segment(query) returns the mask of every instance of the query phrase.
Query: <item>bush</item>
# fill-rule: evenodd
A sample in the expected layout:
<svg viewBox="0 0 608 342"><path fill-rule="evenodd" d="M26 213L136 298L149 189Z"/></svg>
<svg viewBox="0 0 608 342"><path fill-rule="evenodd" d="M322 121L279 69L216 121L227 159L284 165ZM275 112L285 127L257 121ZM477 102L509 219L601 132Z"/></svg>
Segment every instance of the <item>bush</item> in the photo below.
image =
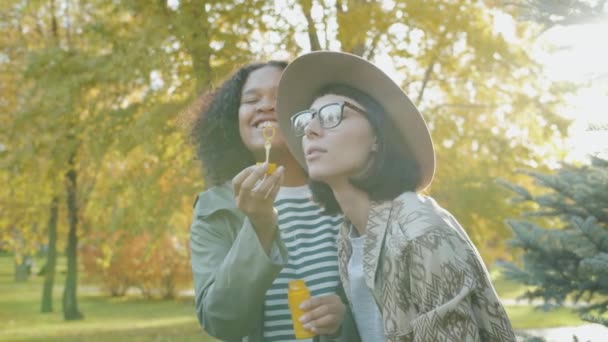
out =
<svg viewBox="0 0 608 342"><path fill-rule="evenodd" d="M104 290L111 296L124 296L130 288L137 288L145 298L159 297L166 298L174 298L179 290L191 285L191 272L189 262L189 251L188 244L169 234L154 235L149 233L145 233L135 236L130 236L122 232L112 232L96 236L83 245L81 252L83 265L88 279L101 285Z"/></svg>

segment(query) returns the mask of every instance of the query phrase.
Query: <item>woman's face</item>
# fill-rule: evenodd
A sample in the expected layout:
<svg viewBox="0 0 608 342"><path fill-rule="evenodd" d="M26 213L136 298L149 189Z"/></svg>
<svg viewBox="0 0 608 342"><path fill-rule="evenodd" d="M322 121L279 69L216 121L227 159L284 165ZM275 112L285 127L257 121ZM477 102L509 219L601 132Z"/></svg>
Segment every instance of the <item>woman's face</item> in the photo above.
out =
<svg viewBox="0 0 608 342"><path fill-rule="evenodd" d="M305 134L302 138L302 145L305 156L310 178L330 184L335 181L341 182L362 172L369 162L372 152L376 147L376 138L371 125L364 115L344 105L343 120L335 127L327 129L322 127L317 116L309 122L305 129ZM316 99L309 108L317 110L328 104L339 102L347 102L365 111L361 105L349 97L331 94L327 94Z"/></svg>
<svg viewBox="0 0 608 342"><path fill-rule="evenodd" d="M285 140L278 128L277 119L275 110L276 98L276 92L282 71L280 68L273 66L264 66L250 73L242 89L240 106L239 107L239 130L241 138L246 147L260 160L264 154L264 145L263 126L268 125L274 127L276 133L272 141L273 149L278 146L286 148Z"/></svg>

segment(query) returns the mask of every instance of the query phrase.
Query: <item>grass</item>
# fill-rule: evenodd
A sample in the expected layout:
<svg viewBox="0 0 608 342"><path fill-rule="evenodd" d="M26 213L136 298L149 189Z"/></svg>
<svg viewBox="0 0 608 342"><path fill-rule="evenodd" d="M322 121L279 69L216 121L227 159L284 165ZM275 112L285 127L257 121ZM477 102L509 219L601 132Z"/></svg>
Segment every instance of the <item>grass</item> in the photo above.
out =
<svg viewBox="0 0 608 342"><path fill-rule="evenodd" d="M144 300L138 297L112 298L93 293L87 293L79 295L79 308L85 316L85 320L68 322L64 321L61 312L61 292L64 276L61 272L57 275L54 293L53 314L40 314L40 298L42 290L42 277L33 275L27 283L15 283L12 274L13 266L11 257L0 257L0 341L110 341L114 342L131 341L195 341L210 342L214 340L202 332L194 315L192 298L182 298L174 300Z"/></svg>
<svg viewBox="0 0 608 342"><path fill-rule="evenodd" d="M42 288L42 277L34 275L26 283L15 283L13 277L13 262L11 256L0 256L0 341L110 341L114 342L131 341L195 341L210 342L215 340L206 335L199 327L194 315L192 298L181 298L174 300L145 300L139 297L110 298L89 290L84 286L80 287L79 302L80 310L85 316L85 320L69 322L64 321L61 312L61 293L64 280L65 260L59 258L58 271L54 292L54 313L40 314L40 299ZM540 311L528 305L514 305L505 307L515 329L538 329L562 326L574 326L585 324L573 311L567 308L562 308L548 312ZM515 299L525 291L525 286L508 281L498 274L493 274L494 286L502 299ZM43 264L38 260L37 265Z"/></svg>
<svg viewBox="0 0 608 342"><path fill-rule="evenodd" d="M522 305L506 305L505 308L513 326L516 329L536 329L557 327L564 326L577 326L590 323L580 319L576 312L569 308L560 308L546 312L531 305L526 305L527 300L521 300ZM497 293L502 300L509 299L516 299L522 295L528 288L527 286L507 279L495 268L491 273L492 282Z"/></svg>
<svg viewBox="0 0 608 342"><path fill-rule="evenodd" d="M493 271L491 276L492 278L492 282L496 291L501 299L516 299L520 296L523 295L527 288L527 286L507 279L499 273L497 271Z"/></svg>
<svg viewBox="0 0 608 342"><path fill-rule="evenodd" d="M560 308L546 312L527 305L521 306L504 306L514 328L518 330L525 329L536 329L551 328L563 326L578 326L590 323L580 319L575 312L568 308Z"/></svg>

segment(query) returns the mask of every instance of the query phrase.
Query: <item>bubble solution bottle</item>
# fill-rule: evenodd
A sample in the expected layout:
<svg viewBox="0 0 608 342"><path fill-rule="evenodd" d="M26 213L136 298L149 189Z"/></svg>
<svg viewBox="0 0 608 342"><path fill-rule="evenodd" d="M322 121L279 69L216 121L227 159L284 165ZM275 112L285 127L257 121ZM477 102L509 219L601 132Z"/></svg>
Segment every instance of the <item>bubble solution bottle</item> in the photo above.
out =
<svg viewBox="0 0 608 342"><path fill-rule="evenodd" d="M305 329L299 320L304 314L303 310L300 309L300 305L311 297L310 292L306 285L304 280L291 280L288 285L288 303L291 313L296 340L297 339L313 338L315 334Z"/></svg>

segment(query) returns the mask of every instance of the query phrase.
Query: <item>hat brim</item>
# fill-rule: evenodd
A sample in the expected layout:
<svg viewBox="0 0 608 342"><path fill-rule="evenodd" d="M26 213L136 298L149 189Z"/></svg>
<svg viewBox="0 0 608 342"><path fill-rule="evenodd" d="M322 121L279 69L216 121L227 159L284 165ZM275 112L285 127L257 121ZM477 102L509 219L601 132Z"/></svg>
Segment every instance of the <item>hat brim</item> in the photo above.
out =
<svg viewBox="0 0 608 342"><path fill-rule="evenodd" d="M435 168L435 155L433 145L429 131L425 122L418 110L409 98L393 80L375 65L360 57L348 53L328 51L316 51L302 55L289 64L282 74L277 93L277 111L279 118L279 124L291 152L301 165L306 168L305 158L301 144L301 138L294 135L291 130L291 116L298 112L309 108L318 92L324 87L331 84L343 84L357 89L369 95L381 104L399 130L405 142L412 151L421 171L421 178L416 190L421 190L425 188L431 183Z"/></svg>

